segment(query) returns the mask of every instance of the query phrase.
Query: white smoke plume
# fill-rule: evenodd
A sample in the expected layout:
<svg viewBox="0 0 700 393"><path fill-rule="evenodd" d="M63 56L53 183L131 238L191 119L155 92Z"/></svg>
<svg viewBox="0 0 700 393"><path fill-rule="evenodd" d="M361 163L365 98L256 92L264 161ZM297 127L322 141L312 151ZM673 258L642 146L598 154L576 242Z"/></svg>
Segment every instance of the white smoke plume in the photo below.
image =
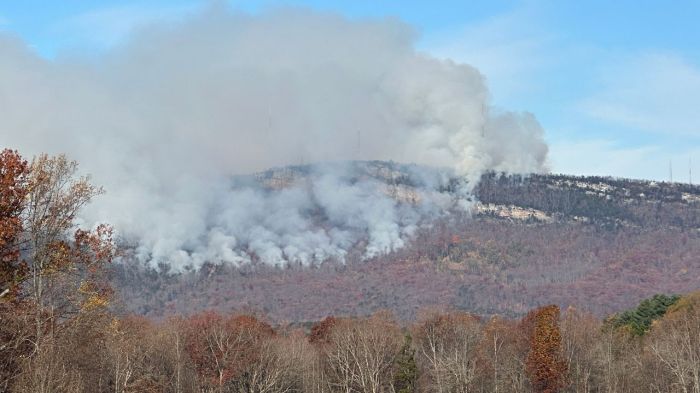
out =
<svg viewBox="0 0 700 393"><path fill-rule="evenodd" d="M0 146L19 149L23 154L66 153L108 191L85 214L86 223L105 221L112 223L121 235L135 243L138 256L151 264L168 263L176 269L211 262L245 263L253 258L276 264L291 262L309 264L331 258L342 260L351 247L366 238L364 256L371 257L402 247L422 221L439 213L449 202L429 184L419 204L403 203L383 192L380 182L367 178L348 182L341 164L329 169L316 169L310 181L273 192L248 185L233 186L232 176L303 162L343 162L355 160L390 160L446 168L465 181L467 191L485 170L526 173L545 171L547 151L541 127L532 115L493 111L483 76L471 66L437 59L414 49L415 32L398 20L349 20L340 16L299 9L280 9L253 16L213 7L182 22L149 26L134 33L128 42L96 58L63 57L50 61L37 56L19 39L0 33Z"/></svg>

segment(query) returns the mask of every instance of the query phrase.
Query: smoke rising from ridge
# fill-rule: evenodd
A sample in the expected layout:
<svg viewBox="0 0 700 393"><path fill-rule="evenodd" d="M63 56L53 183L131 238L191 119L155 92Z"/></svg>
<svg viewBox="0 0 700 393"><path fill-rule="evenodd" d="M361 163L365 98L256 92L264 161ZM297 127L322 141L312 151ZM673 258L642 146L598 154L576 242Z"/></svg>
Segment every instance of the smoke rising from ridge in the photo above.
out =
<svg viewBox="0 0 700 393"><path fill-rule="evenodd" d="M423 179L420 203L403 203L386 193L381 182L368 178L345 182L347 167L315 168L309 181L273 192L248 185L232 186L231 176L292 164L362 160L390 160L447 168L451 174L464 178L467 192L485 170L525 173L545 171L547 151L541 127L532 115L492 110L484 78L473 67L431 57L414 49L415 32L396 19L350 21L340 16L297 9L276 10L253 16L213 7L180 23L154 25L135 33L128 42L91 61L70 57L51 62L37 57L20 40L0 34L0 144L28 154L65 152L108 191L85 214L86 225L103 220L112 223L121 235L136 242L138 257L151 263L169 263L176 268L210 262L246 263L252 256L268 263L314 263L329 258L341 259L354 244L366 237L365 256L370 257L402 247L421 223L449 207L449 195L435 191L446 179L431 175Z"/></svg>

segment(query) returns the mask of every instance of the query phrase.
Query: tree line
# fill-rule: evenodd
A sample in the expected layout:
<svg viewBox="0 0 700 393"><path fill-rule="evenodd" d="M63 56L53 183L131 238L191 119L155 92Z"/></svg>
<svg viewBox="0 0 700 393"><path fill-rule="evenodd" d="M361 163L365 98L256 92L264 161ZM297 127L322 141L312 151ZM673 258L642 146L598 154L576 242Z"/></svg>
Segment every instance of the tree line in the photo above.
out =
<svg viewBox="0 0 700 393"><path fill-rule="evenodd" d="M6 150L0 154L0 392L363 392L371 393L402 392L700 392L700 293L683 296L657 296L642 302L638 308L604 320L570 307L562 312L556 304L537 308L520 319L482 317L459 311L425 309L412 323L397 321L388 311L357 317L328 317L309 326L283 325L272 326L260 315L205 312L156 320L119 313L107 276L109 265L117 254L110 227L102 224L89 232L76 226L76 214L102 190L90 184L89 178L77 177L77 164L63 157L40 156L28 163L17 152Z"/></svg>

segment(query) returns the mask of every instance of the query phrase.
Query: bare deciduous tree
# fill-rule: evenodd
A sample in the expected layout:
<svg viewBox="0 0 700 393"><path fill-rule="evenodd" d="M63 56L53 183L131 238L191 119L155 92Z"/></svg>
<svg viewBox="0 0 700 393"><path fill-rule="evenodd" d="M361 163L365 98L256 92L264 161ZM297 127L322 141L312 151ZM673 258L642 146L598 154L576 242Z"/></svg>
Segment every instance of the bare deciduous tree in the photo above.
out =
<svg viewBox="0 0 700 393"><path fill-rule="evenodd" d="M394 361L401 347L403 336L399 328L388 315L381 313L368 318L356 320L339 320L330 333L328 343L324 349L324 357L328 379L329 390L339 392L383 393L392 391Z"/></svg>
<svg viewBox="0 0 700 393"><path fill-rule="evenodd" d="M483 338L483 334L480 321L475 317L468 314L455 312L448 314L433 314L425 317L415 330L414 335L420 361L428 371L431 388L426 390L438 392L468 392L473 390L477 377L477 354L478 348Z"/></svg>
<svg viewBox="0 0 700 393"><path fill-rule="evenodd" d="M674 382L670 387L674 391L686 393L700 393L700 312L697 304L687 304L672 312L662 321L656 325L650 338L649 349L672 376Z"/></svg>

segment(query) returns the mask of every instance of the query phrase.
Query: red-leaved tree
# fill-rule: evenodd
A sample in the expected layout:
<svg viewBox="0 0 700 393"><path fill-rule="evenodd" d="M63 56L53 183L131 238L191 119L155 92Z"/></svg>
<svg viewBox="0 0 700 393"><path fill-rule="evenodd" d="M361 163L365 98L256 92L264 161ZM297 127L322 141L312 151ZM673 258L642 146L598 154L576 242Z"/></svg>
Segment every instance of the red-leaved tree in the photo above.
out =
<svg viewBox="0 0 700 393"><path fill-rule="evenodd" d="M222 392L227 383L241 376L247 366L256 362L260 354L258 347L264 338L268 338L274 335L273 329L268 325L251 316L241 315L225 317L215 312L206 312L192 316L184 323L186 345L186 349L195 366L197 372L208 387L215 387Z"/></svg>

